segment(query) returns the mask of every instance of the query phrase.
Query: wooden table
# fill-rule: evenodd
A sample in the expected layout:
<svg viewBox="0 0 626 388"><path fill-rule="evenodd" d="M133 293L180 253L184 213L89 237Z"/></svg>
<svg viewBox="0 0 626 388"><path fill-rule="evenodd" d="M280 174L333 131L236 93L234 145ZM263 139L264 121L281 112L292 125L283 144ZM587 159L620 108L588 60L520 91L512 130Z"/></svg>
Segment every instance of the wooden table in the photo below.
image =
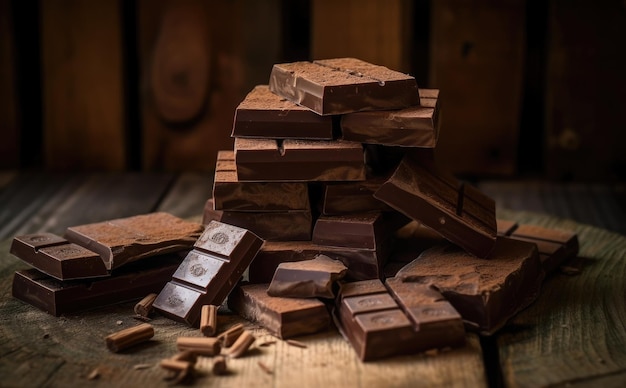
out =
<svg viewBox="0 0 626 388"><path fill-rule="evenodd" d="M546 279L539 299L493 337L481 338L474 334L467 334L467 345L463 348L437 354L396 357L376 362L361 363L347 342L334 330L298 338L307 348L294 347L280 340L267 347L256 346L244 358L229 360L229 375L215 377L210 373L211 359L201 359L198 366L200 373L195 385L251 387L304 387L459 386L477 387L492 386L560 386L572 384L587 386L623 386L626 382L626 236L606 229L622 231L625 224L623 186L578 186L519 183L485 182L479 186L498 201L498 217L521 222L575 230L581 240L580 273L576 275L557 273ZM11 282L14 271L28 266L8 253L12 236L45 231L60 233L69 226L161 210L189 219L199 220L204 203L211 193L211 174L124 173L120 174L59 175L36 173L0 174L0 386L73 386L79 385L110 386L167 386L159 361L175 354L175 337L182 335L198 335L197 330L161 317L152 320L156 333L154 339L147 344L119 354L108 352L103 339L108 334L139 323L132 319L134 302L54 317L11 297ZM221 328L242 321L256 334L258 344L272 338L264 330L234 315L222 314L219 321ZM589 214L602 216L596 221L602 228L574 220ZM525 206L532 210L552 211L554 215L524 211ZM258 365L260 361L272 370L269 374Z"/></svg>

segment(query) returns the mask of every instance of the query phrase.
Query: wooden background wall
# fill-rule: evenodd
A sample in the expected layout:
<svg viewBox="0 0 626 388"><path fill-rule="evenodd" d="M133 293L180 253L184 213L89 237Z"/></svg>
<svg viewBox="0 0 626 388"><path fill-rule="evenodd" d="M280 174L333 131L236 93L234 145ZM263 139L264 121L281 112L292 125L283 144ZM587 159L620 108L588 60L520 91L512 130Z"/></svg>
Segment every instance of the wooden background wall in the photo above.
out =
<svg viewBox="0 0 626 388"><path fill-rule="evenodd" d="M415 75L421 87L440 87L443 105L443 125L436 157L459 175L471 177L513 177L528 175L567 180L624 180L626 176L626 112L624 105L626 54L626 2L615 0L596 2L584 0L271 0L260 2L253 0L0 0L0 169L95 170L114 171L129 170L172 171L213 169L217 150L232 147L230 133L234 108L254 85L267 82L272 63L343 56L353 56Z"/></svg>

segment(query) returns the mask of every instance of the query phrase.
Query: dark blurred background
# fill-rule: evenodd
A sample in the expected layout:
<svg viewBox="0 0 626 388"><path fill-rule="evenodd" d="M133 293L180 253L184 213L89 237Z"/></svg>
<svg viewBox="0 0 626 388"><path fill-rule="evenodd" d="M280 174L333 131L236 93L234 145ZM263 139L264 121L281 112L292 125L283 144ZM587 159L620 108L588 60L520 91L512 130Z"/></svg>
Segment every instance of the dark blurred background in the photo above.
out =
<svg viewBox="0 0 626 388"><path fill-rule="evenodd" d="M625 181L626 173L626 1L611 0L419 0L183 0L0 0L0 169L65 171L208 171L213 169L217 150L233 147L230 135L234 109L253 85L267 83L273 63L351 56L415 75L420 87L441 89L443 123L436 153L439 162L462 176L479 179L532 177L560 181Z"/></svg>

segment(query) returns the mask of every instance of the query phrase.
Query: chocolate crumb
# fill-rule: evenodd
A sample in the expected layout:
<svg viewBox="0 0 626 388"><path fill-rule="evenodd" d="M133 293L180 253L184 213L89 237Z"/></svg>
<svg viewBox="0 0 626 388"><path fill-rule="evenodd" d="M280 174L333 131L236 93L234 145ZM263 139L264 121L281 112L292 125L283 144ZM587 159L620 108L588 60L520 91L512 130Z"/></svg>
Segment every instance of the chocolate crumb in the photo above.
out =
<svg viewBox="0 0 626 388"><path fill-rule="evenodd" d="M268 374L272 374L273 372L271 368L264 363L260 361L257 362L257 363L260 368L266 373Z"/></svg>
<svg viewBox="0 0 626 388"><path fill-rule="evenodd" d="M123 323L123 321L119 320L117 321L116 322L117 325L122 325Z"/></svg>
<svg viewBox="0 0 626 388"><path fill-rule="evenodd" d="M152 365L148 364L137 364L133 366L134 371L135 370L139 370L148 369L152 367Z"/></svg>
<svg viewBox="0 0 626 388"><path fill-rule="evenodd" d="M265 341L259 344L258 346L262 347L266 347L274 344L277 342L274 340L267 340L269 341Z"/></svg>
<svg viewBox="0 0 626 388"><path fill-rule="evenodd" d="M88 380L95 380L99 378L100 376L100 372L98 368L97 368L93 370L92 371L87 377Z"/></svg>
<svg viewBox="0 0 626 388"><path fill-rule="evenodd" d="M290 345L301 348L307 348L307 345L302 342L290 339L285 341Z"/></svg>

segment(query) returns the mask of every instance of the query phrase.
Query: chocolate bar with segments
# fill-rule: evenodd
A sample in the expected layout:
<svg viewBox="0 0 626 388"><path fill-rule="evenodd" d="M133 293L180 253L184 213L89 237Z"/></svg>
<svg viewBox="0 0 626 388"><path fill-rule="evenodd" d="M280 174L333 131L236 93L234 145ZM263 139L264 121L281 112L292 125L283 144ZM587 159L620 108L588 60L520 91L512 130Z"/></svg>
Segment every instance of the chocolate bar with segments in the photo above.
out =
<svg viewBox="0 0 626 388"><path fill-rule="evenodd" d="M439 108L437 103L438 99L426 98L420 98L420 105L394 110L359 112L342 115L340 124L343 140L372 144L379 144L392 146L415 147L432 148L436 146L439 134ZM420 96L424 90L420 88ZM422 101L427 106L421 105Z"/></svg>
<svg viewBox="0 0 626 388"><path fill-rule="evenodd" d="M59 280L105 277L110 275L100 255L68 241L60 236L50 233L38 233L13 237L10 253L47 275Z"/></svg>
<svg viewBox="0 0 626 388"><path fill-rule="evenodd" d="M343 141L325 141L289 140L279 141L268 139L252 139L236 138L234 146L237 174L239 181L360 181L365 180L365 170L364 153L362 145L358 143Z"/></svg>
<svg viewBox="0 0 626 388"><path fill-rule="evenodd" d="M150 261L131 263L118 270L112 276L96 279L59 281L35 269L20 270L15 273L12 286L12 293L14 297L32 305L50 314L57 316L68 313L95 308L142 298L151 293L158 293L170 279L182 261L182 255L175 253L153 257Z"/></svg>
<svg viewBox="0 0 626 388"><path fill-rule="evenodd" d="M189 222L165 212L158 212L72 227L67 228L64 236L67 240L99 254L108 270L114 269L133 261L167 253L190 249L203 230L203 225L193 222Z"/></svg>
<svg viewBox="0 0 626 388"><path fill-rule="evenodd" d="M531 242L537 245L541 262L544 270L549 273L555 270L567 260L577 255L579 250L579 241L576 233L565 230L548 228L535 225L523 224L519 225L511 221L497 220L499 234L518 240Z"/></svg>
<svg viewBox="0 0 626 388"><path fill-rule="evenodd" d="M276 269L273 277L267 291L268 295L280 297L303 298L311 298L315 297L324 298L332 298L335 296L333 287L337 281L343 279L347 272L347 268L341 261L332 259L325 255L319 254L314 259L300 261L280 263Z"/></svg>
<svg viewBox="0 0 626 388"><path fill-rule="evenodd" d="M209 199L205 204L203 215L203 224L207 224L212 221L218 221L247 229L254 233L264 240L275 241L309 240L311 236L313 225L312 214L310 210L298 210L279 212L275 211L269 212L243 212L219 210L214 209L213 199Z"/></svg>
<svg viewBox="0 0 626 388"><path fill-rule="evenodd" d="M539 293L545 274L540 261L536 244L516 240L504 237L498 237L494 248L487 260L479 258L450 243L440 245L425 251L416 259L397 272L395 278L405 282L414 282L429 286L438 290L462 316L468 330L476 331L484 335L491 335L503 326L512 317L535 300Z"/></svg>
<svg viewBox="0 0 626 388"><path fill-rule="evenodd" d="M218 210L241 211L276 211L299 210L309 210L310 206L307 182L256 182L238 181L234 155L233 151L222 150L218 152L213 188L214 209Z"/></svg>
<svg viewBox="0 0 626 388"><path fill-rule="evenodd" d="M374 196L409 217L424 224L438 232L447 239L479 257L487 257L493 248L496 240L495 201L470 185L462 183L452 176L440 173L417 162L411 157L406 155L390 179L377 190Z"/></svg>
<svg viewBox="0 0 626 388"><path fill-rule="evenodd" d="M265 138L284 139L290 138L305 139L333 140L333 127L333 117L319 115L309 109L296 104L271 92L268 85L257 85L249 92L241 103L236 107L231 137Z"/></svg>
<svg viewBox="0 0 626 388"><path fill-rule="evenodd" d="M186 323L193 326L199 321L202 305L221 305L240 279L243 273L255 256L264 242L251 232L245 229L215 221L211 221L192 249L187 255L174 274L171 281L161 290L153 304L153 308L161 314L174 320Z"/></svg>
<svg viewBox="0 0 626 388"><path fill-rule="evenodd" d="M392 211L393 209L383 202L377 199L373 195L375 191L388 179L383 177L376 177L372 178L368 178L364 181L358 182L336 182L324 184L322 198L322 214L327 215L337 215L357 213L372 211Z"/></svg>
<svg viewBox="0 0 626 388"><path fill-rule="evenodd" d="M273 335L282 339L286 339L301 335L316 333L328 329L330 325L330 315L324 303L314 298L295 298L273 297L267 294L268 284L249 284L236 287L228 298L228 307L244 318L257 323L266 329Z"/></svg>
<svg viewBox="0 0 626 388"><path fill-rule="evenodd" d="M338 317L340 333L347 338L362 361L369 361L397 355L417 353L432 349L462 346L466 340L461 315L436 291L424 285L413 283L403 283L393 278L386 286L380 280L367 281L362 284L349 285L342 287L338 305Z"/></svg>
<svg viewBox="0 0 626 388"><path fill-rule="evenodd" d="M303 61L290 63L274 64L270 76L269 87L272 92L285 98L299 105L305 106L320 115L335 115L361 111L374 110L399 109L419 104L419 91L414 77L354 58L337 58L307 62Z"/></svg>

